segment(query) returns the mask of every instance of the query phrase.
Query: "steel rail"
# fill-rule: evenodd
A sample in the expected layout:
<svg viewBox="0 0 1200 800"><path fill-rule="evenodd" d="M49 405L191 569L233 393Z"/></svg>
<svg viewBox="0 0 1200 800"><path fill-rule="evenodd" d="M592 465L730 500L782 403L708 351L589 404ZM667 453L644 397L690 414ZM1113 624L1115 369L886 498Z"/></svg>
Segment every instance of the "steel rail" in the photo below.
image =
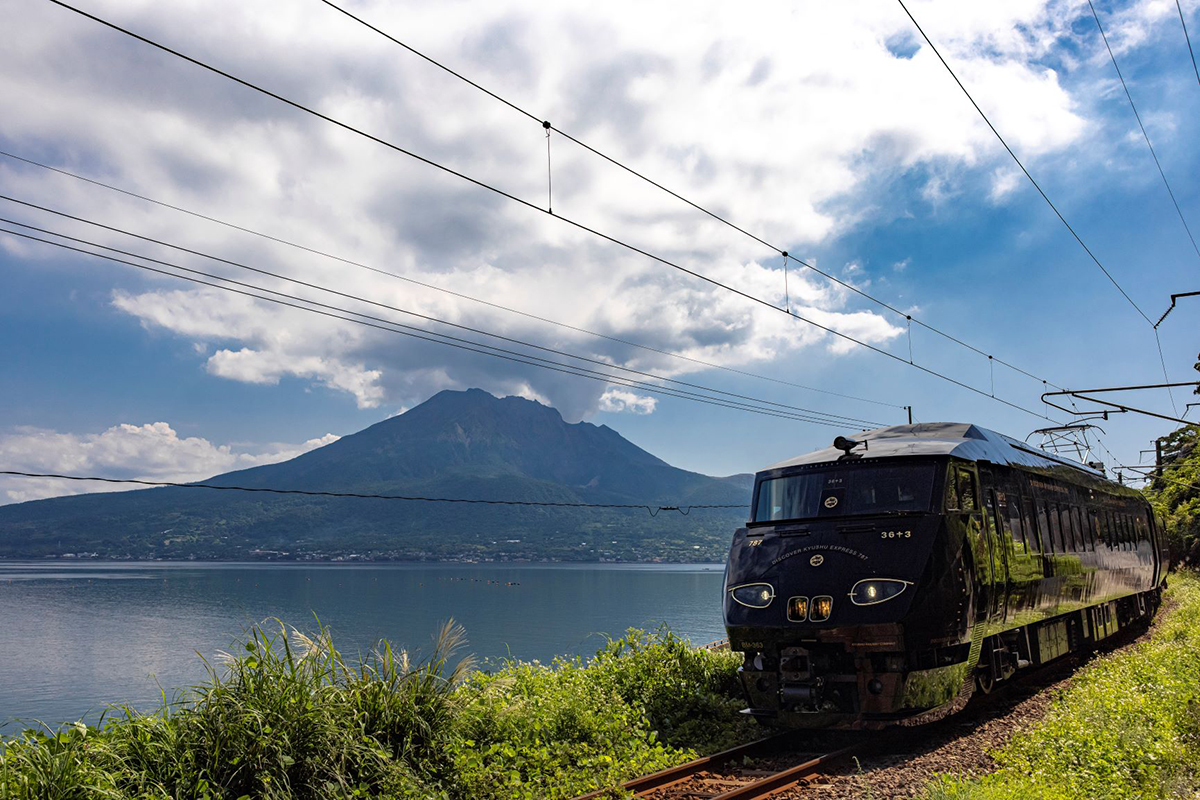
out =
<svg viewBox="0 0 1200 800"><path fill-rule="evenodd" d="M635 794L640 794L672 785L687 779L702 770L746 756L759 749L788 737L792 731L776 734L731 748L726 750L653 773L635 778L621 784L620 787ZM574 798L572 800L592 800L607 795L607 789L602 789Z"/></svg>
<svg viewBox="0 0 1200 800"><path fill-rule="evenodd" d="M639 797L680 784L702 772L736 761L777 744L795 735L798 731L786 731L774 735L624 782L619 787ZM866 744L860 742L828 753L711 797L710 800L748 800L767 797L795 785L822 767L861 750ZM608 796L606 788L576 797L572 800L594 800Z"/></svg>
<svg viewBox="0 0 1200 800"><path fill-rule="evenodd" d="M815 774L823 766L846 757L862 749L864 745L860 743L836 750L741 787L717 795L710 800L752 800L769 797L798 783L805 778Z"/></svg>

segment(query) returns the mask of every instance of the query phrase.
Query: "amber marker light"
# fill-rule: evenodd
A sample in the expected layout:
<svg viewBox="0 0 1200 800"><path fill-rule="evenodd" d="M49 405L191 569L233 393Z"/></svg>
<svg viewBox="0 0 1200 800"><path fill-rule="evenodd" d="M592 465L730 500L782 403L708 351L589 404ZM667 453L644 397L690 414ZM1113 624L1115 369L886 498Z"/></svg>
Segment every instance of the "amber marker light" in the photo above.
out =
<svg viewBox="0 0 1200 800"><path fill-rule="evenodd" d="M790 597L788 602L787 615L789 621L796 622L802 622L807 621L809 610L809 598L802 596Z"/></svg>
<svg viewBox="0 0 1200 800"><path fill-rule="evenodd" d="M809 610L809 620L813 622L823 622L828 620L831 614L832 606L832 596L817 596L812 599L811 607Z"/></svg>

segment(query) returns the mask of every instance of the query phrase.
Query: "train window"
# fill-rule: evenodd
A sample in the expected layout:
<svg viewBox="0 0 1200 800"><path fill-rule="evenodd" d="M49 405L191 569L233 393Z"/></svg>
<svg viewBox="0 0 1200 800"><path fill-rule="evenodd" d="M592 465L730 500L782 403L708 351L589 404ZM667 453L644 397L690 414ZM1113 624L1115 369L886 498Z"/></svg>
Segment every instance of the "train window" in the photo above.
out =
<svg viewBox="0 0 1200 800"><path fill-rule="evenodd" d="M1096 511L1088 511L1086 514L1086 520L1088 527L1088 532L1091 551L1096 551L1100 537L1100 524Z"/></svg>
<svg viewBox="0 0 1200 800"><path fill-rule="evenodd" d="M1014 495L1007 495L1005 508L1009 534L1013 538L1014 549L1017 555L1027 555L1030 549L1021 512L1020 502L1018 497Z"/></svg>
<svg viewBox="0 0 1200 800"><path fill-rule="evenodd" d="M1038 503L1036 516L1040 537L1041 549L1043 553L1054 553L1051 537L1051 532L1048 521L1047 508L1046 504L1042 503Z"/></svg>
<svg viewBox="0 0 1200 800"><path fill-rule="evenodd" d="M1078 507L1071 506L1070 509L1070 518L1072 537L1075 547L1078 552L1083 552L1087 550L1086 537L1080 522L1080 512Z"/></svg>
<svg viewBox="0 0 1200 800"><path fill-rule="evenodd" d="M946 484L945 509L948 511L959 509L959 499L957 481L952 467L947 478Z"/></svg>
<svg viewBox="0 0 1200 800"><path fill-rule="evenodd" d="M1064 541L1063 531L1060 522L1060 515L1058 509L1057 504L1048 504L1048 517L1053 551L1057 553L1062 553L1066 552Z"/></svg>
<svg viewBox="0 0 1200 800"><path fill-rule="evenodd" d="M1078 550L1078 544L1071 518L1071 507L1066 505L1059 505L1060 512L1059 516L1064 552L1074 552Z"/></svg>
<svg viewBox="0 0 1200 800"><path fill-rule="evenodd" d="M956 480L959 509L967 513L974 512L977 507L975 474L963 468L956 468Z"/></svg>
<svg viewBox="0 0 1200 800"><path fill-rule="evenodd" d="M857 514L869 514L900 511L925 512L932 510L933 487L937 468L933 462L891 466L861 465L826 466L788 476L764 480L759 484L754 522L762 522Z"/></svg>
<svg viewBox="0 0 1200 800"><path fill-rule="evenodd" d="M1040 551L1040 545L1033 513L1033 505L1031 501L1026 498L1022 498L1019 510L1020 522L1028 549L1032 552L1036 552Z"/></svg>
<svg viewBox="0 0 1200 800"><path fill-rule="evenodd" d="M1121 539L1122 543L1122 549L1127 550L1131 548L1132 538L1129 522L1129 518L1127 514L1120 514L1120 522L1122 531L1122 535Z"/></svg>

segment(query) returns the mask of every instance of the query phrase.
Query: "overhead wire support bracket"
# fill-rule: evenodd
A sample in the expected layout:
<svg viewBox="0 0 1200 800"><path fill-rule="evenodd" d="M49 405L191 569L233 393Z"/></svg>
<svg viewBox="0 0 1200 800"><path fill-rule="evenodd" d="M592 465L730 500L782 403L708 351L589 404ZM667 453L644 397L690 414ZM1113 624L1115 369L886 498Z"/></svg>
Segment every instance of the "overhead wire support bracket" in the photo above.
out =
<svg viewBox="0 0 1200 800"><path fill-rule="evenodd" d="M547 213L553 215L552 202L552 180L551 157L551 134L552 126L549 121L543 121L542 125L545 130L547 161L548 197Z"/></svg>
<svg viewBox="0 0 1200 800"><path fill-rule="evenodd" d="M1200 387L1200 380L1189 382L1176 382L1157 384L1098 388L1049 392L1043 393L1041 397L1043 403L1073 416L1078 416L1083 413L1096 413L1091 411L1083 412L1065 407L1046 399L1050 397L1062 396L1098 404L1120 413L1135 413L1182 424L1189 424L1187 420L1177 417L1173 417L1119 403L1113 402L1090 396L1094 394L1130 391L1139 391L1161 389L1168 389L1187 386Z"/></svg>
<svg viewBox="0 0 1200 800"><path fill-rule="evenodd" d="M1190 291L1192 292L1177 293L1170 295L1170 305L1155 324L1153 326L1157 329L1175 307L1178 299L1188 297L1200 296L1200 291Z"/></svg>

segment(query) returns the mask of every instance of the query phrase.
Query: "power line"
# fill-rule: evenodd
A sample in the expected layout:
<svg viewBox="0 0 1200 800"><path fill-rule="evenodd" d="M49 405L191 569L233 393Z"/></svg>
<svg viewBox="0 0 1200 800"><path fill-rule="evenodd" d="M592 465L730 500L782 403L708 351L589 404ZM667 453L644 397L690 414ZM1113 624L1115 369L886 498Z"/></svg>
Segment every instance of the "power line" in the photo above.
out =
<svg viewBox="0 0 1200 800"><path fill-rule="evenodd" d="M1151 142L1124 78L1118 65L1092 0L1088 0L1089 7L1095 20L1111 60L1142 133L1148 148L1179 217L1198 257L1200 257L1200 250L1188 225Z"/></svg>
<svg viewBox="0 0 1200 800"><path fill-rule="evenodd" d="M568 364L433 332L382 318L201 271L56 233L50 235L129 255L185 272L244 287L239 289L71 246L0 227L0 232L175 278L296 309L409 337L509 361L652 393L785 419L844 428L846 424L811 417L783 410L758 407L739 402L709 397ZM259 295L253 291L269 293L275 297ZM23 223L14 223L23 227L34 228ZM354 315L349 318L333 312Z"/></svg>
<svg viewBox="0 0 1200 800"><path fill-rule="evenodd" d="M685 516L696 509L745 509L746 504L702 504L679 506L657 506L645 504L614 504L594 503L452 498L325 491L236 486L205 483L188 483L71 475L51 473L37 473L13 470L0 470L0 475L29 478L54 479L84 482L92 481L113 484L124 484L191 489L198 489L322 497L422 502L538 507L602 509L644 509L653 516L664 511L677 511Z"/></svg>
<svg viewBox="0 0 1200 800"><path fill-rule="evenodd" d="M953 384L984 397L989 397L1005 405L1043 419L1052 419L1045 415L994 395L925 366L908 360L842 332L814 321L729 285L560 214L553 214L531 202L397 145L220 69L59 0L50 0L50 2L232 81L348 131L503 197L525 207L548 215L582 231L740 296L751 301L804 322L826 332Z"/></svg>
<svg viewBox="0 0 1200 800"><path fill-rule="evenodd" d="M1176 0L1176 4L1185 38L1191 58L1198 83L1200 85L1200 67L1197 67L1197 61L1195 55L1186 26L1186 23L1181 5L1180 0Z"/></svg>
<svg viewBox="0 0 1200 800"><path fill-rule="evenodd" d="M72 172L5 151L0 150L0 155L21 162L165 208L283 245L369 271L537 321L624 345L686 361L706 367L832 396L903 410L906 406L819 388L711 362L580 327L524 311L362 263L292 241L168 203Z"/></svg>
<svg viewBox="0 0 1200 800"><path fill-rule="evenodd" d="M1095 264L1148 324L1154 324L1101 262L1066 219L1005 140L961 81L902 0L896 0L944 67L1010 156L1047 204Z"/></svg>
<svg viewBox="0 0 1200 800"><path fill-rule="evenodd" d="M285 274L277 273L118 228L0 194L1 199L96 227L273 278L290 282L347 299L375 306L439 324L545 352L649 378L728 397L819 417L835 426L857 423L878 426L882 423L785 404L717 389L635 369L625 366L544 346L431 316L296 278ZM0 221L134 257L155 261L139 254L64 235L56 232L1 217ZM433 335L493 349L490 345L451 337L420 328L412 328ZM513 354L513 351L500 349L500 352ZM164 262L156 262L169 266L177 266ZM519 354L530 359L537 357Z"/></svg>
<svg viewBox="0 0 1200 800"><path fill-rule="evenodd" d="M714 220L745 236L834 283L931 332L1034 380L1049 383L1043 379L920 320L859 288L823 270L733 222L729 219L699 204L583 141L474 81L330 0L320 0L326 5L438 68L475 88L549 130L553 130L585 150L673 197Z"/></svg>
<svg viewBox="0 0 1200 800"><path fill-rule="evenodd" d="M1153 473L1156 468L1140 467L1118 464L1120 468L1125 469L1139 473L1143 479L1153 481L1160 480L1191 488L1200 490L1200 485L1189 483L1160 475L1152 475L1146 473Z"/></svg>

